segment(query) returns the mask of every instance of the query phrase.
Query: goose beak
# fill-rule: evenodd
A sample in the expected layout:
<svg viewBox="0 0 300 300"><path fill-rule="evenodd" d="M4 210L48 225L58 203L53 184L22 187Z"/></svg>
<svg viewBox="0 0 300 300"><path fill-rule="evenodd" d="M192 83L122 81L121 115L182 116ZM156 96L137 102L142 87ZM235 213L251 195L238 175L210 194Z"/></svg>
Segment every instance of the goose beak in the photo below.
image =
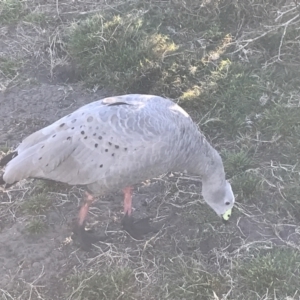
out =
<svg viewBox="0 0 300 300"><path fill-rule="evenodd" d="M228 210L222 215L222 219L225 221L228 221L230 219L232 211L232 208Z"/></svg>

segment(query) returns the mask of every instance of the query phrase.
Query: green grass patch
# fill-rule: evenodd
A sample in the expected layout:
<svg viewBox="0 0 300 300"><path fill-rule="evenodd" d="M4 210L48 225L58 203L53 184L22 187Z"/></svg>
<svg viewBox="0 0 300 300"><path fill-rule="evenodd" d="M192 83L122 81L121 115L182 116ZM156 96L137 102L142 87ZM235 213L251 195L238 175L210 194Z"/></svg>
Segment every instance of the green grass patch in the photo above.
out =
<svg viewBox="0 0 300 300"><path fill-rule="evenodd" d="M165 56L175 51L177 47L168 37L158 32L156 28L148 25L145 15L137 12L132 12L127 14L108 16L96 15L73 27L70 34L69 45L69 49L71 56L75 59L86 78L84 79L90 84L97 84L120 91L126 91L131 89L135 85L143 85L143 78L153 75Z"/></svg>
<svg viewBox="0 0 300 300"><path fill-rule="evenodd" d="M0 57L0 78L3 76L8 79L11 79L15 77L18 73L19 68L21 67L21 63L17 59L13 59L5 57Z"/></svg>
<svg viewBox="0 0 300 300"><path fill-rule="evenodd" d="M209 111L214 105L214 117L220 120L216 123L208 123L209 128L206 129L212 133L221 131L224 136L232 139L240 133L251 132L256 121L256 117L259 112L261 112L261 108L259 105L259 99L262 92L259 86L259 80L250 66L246 64L232 62L227 59L220 62L207 79L205 92L203 95L207 103L211 103L207 108Z"/></svg>
<svg viewBox="0 0 300 300"><path fill-rule="evenodd" d="M82 78L88 85L104 87L112 89L118 93L146 93L164 95L173 98L178 98L182 96L183 101L198 98L201 92L203 77L209 72L212 64L205 62L202 41L197 39L200 33L195 30L203 31L205 38L211 45L210 49L222 52L229 41L217 20L208 18L206 13L202 10L197 1L190 1L188 10L182 1L152 3L140 0L141 1L129 1L126 5L118 7L118 12L109 10L103 15L98 14L88 18L72 27L68 36L68 48L71 57L82 73ZM181 33L183 27L188 31ZM193 14L189 11L194 8Z"/></svg>
<svg viewBox="0 0 300 300"><path fill-rule="evenodd" d="M14 23L20 20L23 15L24 15L25 11L23 4L23 2L19 0L2 0L0 3L0 24L9 24Z"/></svg>
<svg viewBox="0 0 300 300"><path fill-rule="evenodd" d="M141 299L137 291L137 283L133 271L127 268L119 268L117 269L102 270L99 272L93 272L77 274L72 276L68 278L67 283L72 291L68 299L81 300L79 299L99 300L97 299L113 300L117 299L124 300L130 300Z"/></svg>
<svg viewBox="0 0 300 300"><path fill-rule="evenodd" d="M35 218L31 220L30 221L26 226L25 228L28 233L33 235L37 235L42 233L46 231L47 227L46 223L40 219L39 218Z"/></svg>
<svg viewBox="0 0 300 300"><path fill-rule="evenodd" d="M293 215L299 222L300 218L300 190L299 181L295 183L290 182L288 185L286 185L282 191L283 194L285 198L290 205L289 209L287 206L287 208L292 216ZM288 207L287 203L284 203L286 207L287 205Z"/></svg>
<svg viewBox="0 0 300 300"><path fill-rule="evenodd" d="M290 107L284 104L277 104L277 105L267 110L264 114L259 124L259 127L262 133L267 137L271 139L275 135L281 135L285 139L288 137L294 137L300 125L300 107Z"/></svg>
<svg viewBox="0 0 300 300"><path fill-rule="evenodd" d="M51 181L53 180L40 179L36 179L34 182L35 189L37 193L37 194L46 195L48 199L49 198L47 194L47 193L52 192L56 192L67 193L65 192L69 189L69 185L59 182Z"/></svg>
<svg viewBox="0 0 300 300"><path fill-rule="evenodd" d="M299 285L300 275L299 271L300 263L300 255L298 251L290 249L274 249L267 253L261 253L250 260L246 262L240 262L236 268L236 279L239 285L239 288L242 289L249 294L253 296L260 297L267 294L271 295L277 299L285 299L284 297L290 296L291 297L298 292L299 294Z"/></svg>
<svg viewBox="0 0 300 300"><path fill-rule="evenodd" d="M1 145L0 148L0 153L1 151L4 155L8 154L8 153L10 149L11 148L6 145Z"/></svg>
<svg viewBox="0 0 300 300"><path fill-rule="evenodd" d="M45 14L43 13L33 12L26 15L23 20L26 22L36 24L42 26L42 25L46 25L48 21L49 17Z"/></svg>
<svg viewBox="0 0 300 300"><path fill-rule="evenodd" d="M36 214L40 214L42 213L50 207L52 202L48 195L45 193L41 193L39 194L31 196L31 197L27 200L23 202L21 207L23 211L25 211L30 214L32 215Z"/></svg>
<svg viewBox="0 0 300 300"><path fill-rule="evenodd" d="M230 151L224 150L220 153L223 157L223 159L225 171L228 177L231 177L247 170L253 167L254 167L254 163L253 158L249 151L247 151L242 149L238 151Z"/></svg>
<svg viewBox="0 0 300 300"><path fill-rule="evenodd" d="M225 278L218 274L211 271L206 271L202 265L194 260L190 259L184 259L176 258L172 260L172 264L168 264L167 270L164 275L164 280L160 286L162 291L158 299L191 300L201 299L206 300L214 299L214 294L219 297L227 292L229 289Z"/></svg>
<svg viewBox="0 0 300 300"><path fill-rule="evenodd" d="M261 182L261 178L254 172L246 172L234 177L232 181L232 187L234 191L235 194L237 194L239 199L249 199L254 197L258 195L258 194L262 189Z"/></svg>

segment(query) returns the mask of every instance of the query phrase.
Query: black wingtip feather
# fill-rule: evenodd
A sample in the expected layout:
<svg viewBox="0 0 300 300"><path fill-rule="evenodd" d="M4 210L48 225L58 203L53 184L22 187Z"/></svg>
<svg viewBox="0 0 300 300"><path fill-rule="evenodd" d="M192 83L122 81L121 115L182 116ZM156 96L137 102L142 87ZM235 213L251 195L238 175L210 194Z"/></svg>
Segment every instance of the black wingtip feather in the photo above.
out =
<svg viewBox="0 0 300 300"><path fill-rule="evenodd" d="M124 102L116 102L112 103L106 105L108 106L114 106L127 105L131 105L131 104Z"/></svg>
<svg viewBox="0 0 300 300"><path fill-rule="evenodd" d="M12 152L5 156L0 160L0 166L4 166L15 157L19 154L15 151L16 152Z"/></svg>

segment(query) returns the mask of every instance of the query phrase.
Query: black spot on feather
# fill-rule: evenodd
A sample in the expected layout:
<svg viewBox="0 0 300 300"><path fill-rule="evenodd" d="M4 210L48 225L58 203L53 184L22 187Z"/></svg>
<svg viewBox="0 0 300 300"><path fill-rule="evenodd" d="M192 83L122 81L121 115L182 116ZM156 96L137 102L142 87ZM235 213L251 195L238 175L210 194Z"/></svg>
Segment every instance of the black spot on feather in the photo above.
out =
<svg viewBox="0 0 300 300"><path fill-rule="evenodd" d="M52 138L56 137L56 135L55 133L52 137Z"/></svg>
<svg viewBox="0 0 300 300"><path fill-rule="evenodd" d="M108 149L105 149L105 152L108 152Z"/></svg>
<svg viewBox="0 0 300 300"><path fill-rule="evenodd" d="M81 131L81 134L84 135L86 133L83 131Z"/></svg>
<svg viewBox="0 0 300 300"><path fill-rule="evenodd" d="M95 145L95 148L99 147L98 146L97 142Z"/></svg>
<svg viewBox="0 0 300 300"><path fill-rule="evenodd" d="M61 127L62 127L66 124L64 123L63 123L58 126Z"/></svg>
<svg viewBox="0 0 300 300"><path fill-rule="evenodd" d="M113 144L110 142L107 143L111 146Z"/></svg>
<svg viewBox="0 0 300 300"><path fill-rule="evenodd" d="M99 136L98 139L101 140L102 138L102 136Z"/></svg>
<svg viewBox="0 0 300 300"><path fill-rule="evenodd" d="M117 145L114 146L116 147L114 148L119 149L119 146Z"/></svg>
<svg viewBox="0 0 300 300"><path fill-rule="evenodd" d="M85 136L84 139L87 139L87 136Z"/></svg>
<svg viewBox="0 0 300 300"><path fill-rule="evenodd" d="M103 164L102 164L98 167L102 168L103 166Z"/></svg>
<svg viewBox="0 0 300 300"><path fill-rule="evenodd" d="M71 139L70 135L68 138L67 136L67 140L70 140Z"/></svg>

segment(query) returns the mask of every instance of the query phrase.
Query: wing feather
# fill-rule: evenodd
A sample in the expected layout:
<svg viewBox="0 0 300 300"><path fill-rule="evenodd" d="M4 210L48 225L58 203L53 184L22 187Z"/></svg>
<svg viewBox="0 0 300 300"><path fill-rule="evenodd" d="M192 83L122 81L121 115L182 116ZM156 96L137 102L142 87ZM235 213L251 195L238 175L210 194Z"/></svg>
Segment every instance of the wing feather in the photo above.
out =
<svg viewBox="0 0 300 300"><path fill-rule="evenodd" d="M34 133L25 139L17 149L19 155L8 163L3 178L8 184L29 177L36 177L55 180L71 184L89 185L94 184L112 186L114 181L118 184L125 181L133 181L146 176L155 175L159 170L166 171L172 160L171 152L179 127L176 123L177 116L168 112L157 105L145 109L146 102L154 96L126 95L128 96L108 98L85 105L73 113ZM162 98L156 97L161 101L160 105L166 104ZM174 122L170 122L169 117L174 117ZM175 105L169 101L167 105ZM137 173L133 179L132 173Z"/></svg>

